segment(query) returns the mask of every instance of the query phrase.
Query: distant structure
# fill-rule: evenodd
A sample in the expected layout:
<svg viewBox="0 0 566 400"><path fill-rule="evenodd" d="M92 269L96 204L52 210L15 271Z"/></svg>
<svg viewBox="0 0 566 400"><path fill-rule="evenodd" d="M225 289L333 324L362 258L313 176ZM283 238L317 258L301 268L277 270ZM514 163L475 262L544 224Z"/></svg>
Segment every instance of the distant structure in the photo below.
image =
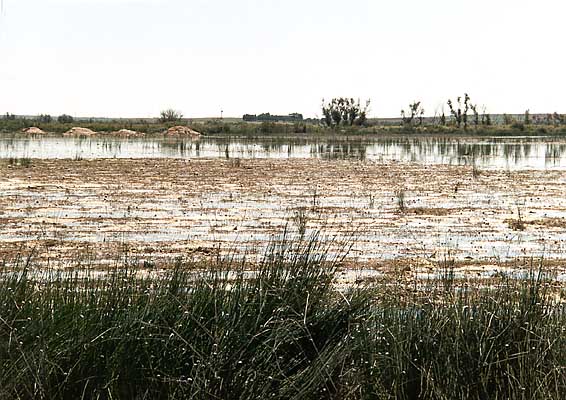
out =
<svg viewBox="0 0 566 400"><path fill-rule="evenodd" d="M286 116L280 115L272 115L269 113L263 113L258 115L252 114L243 114L243 120L247 122L263 122L267 121L274 122L298 122L303 121L303 115L299 113L292 113Z"/></svg>

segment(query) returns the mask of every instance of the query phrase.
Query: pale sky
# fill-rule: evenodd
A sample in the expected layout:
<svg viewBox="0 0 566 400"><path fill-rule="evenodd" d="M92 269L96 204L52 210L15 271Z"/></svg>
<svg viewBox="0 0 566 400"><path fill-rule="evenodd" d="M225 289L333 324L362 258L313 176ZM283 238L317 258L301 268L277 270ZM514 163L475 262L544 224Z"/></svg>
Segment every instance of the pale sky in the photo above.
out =
<svg viewBox="0 0 566 400"><path fill-rule="evenodd" d="M370 117L395 117L414 100L421 100L429 116L450 98L469 92L473 102L483 105L492 113L555 112L566 113L566 1L562 0L347 0L0 0L3 4L0 19L0 113L31 114L48 113L54 115L65 113L77 116L156 117L163 108L180 109L188 117L207 117L220 115L240 117L244 113L270 112L274 114L302 113L306 116L320 116L321 99L343 96L372 100Z"/></svg>

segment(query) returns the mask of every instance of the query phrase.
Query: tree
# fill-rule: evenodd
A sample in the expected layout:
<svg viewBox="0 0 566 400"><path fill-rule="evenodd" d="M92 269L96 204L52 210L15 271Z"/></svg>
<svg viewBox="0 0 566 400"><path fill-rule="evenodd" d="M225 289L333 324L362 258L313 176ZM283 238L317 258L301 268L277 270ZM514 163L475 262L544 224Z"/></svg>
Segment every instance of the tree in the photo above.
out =
<svg viewBox="0 0 566 400"><path fill-rule="evenodd" d="M350 126L355 125L364 125L367 120L367 114L369 110L370 100L367 100L363 108L360 104L360 100L355 101L353 98L334 98L326 104L323 98L322 103L323 122L328 126L335 127L342 125L346 125Z"/></svg>
<svg viewBox="0 0 566 400"><path fill-rule="evenodd" d="M37 120L41 123L49 123L53 120L52 119L51 115L47 114L42 114L38 116Z"/></svg>
<svg viewBox="0 0 566 400"><path fill-rule="evenodd" d="M527 109L524 114L524 125L529 125L531 124L530 111L531 110Z"/></svg>
<svg viewBox="0 0 566 400"><path fill-rule="evenodd" d="M401 110L401 114L404 125L413 125L413 122L417 116L420 124L418 125L422 125L425 111L421 105L421 101L417 102L415 102L409 105L409 112L407 113L403 110Z"/></svg>
<svg viewBox="0 0 566 400"><path fill-rule="evenodd" d="M473 105L470 105L470 109L472 110L474 117L474 125L477 127L479 125L480 119L479 113L477 110L477 104L475 105L471 104Z"/></svg>
<svg viewBox="0 0 566 400"><path fill-rule="evenodd" d="M179 120L182 119L183 115L180 111L175 110L171 108L161 111L160 116L160 122L174 122Z"/></svg>
<svg viewBox="0 0 566 400"><path fill-rule="evenodd" d="M468 116L467 114L470 109L470 98L466 92L464 98L463 108L462 109L461 97L457 97L457 105L453 104L453 102L449 99L447 102L452 116L455 120L457 124L458 128L460 128L462 123L464 124L464 129L467 129L467 120Z"/></svg>
<svg viewBox="0 0 566 400"><path fill-rule="evenodd" d="M57 120L58 120L59 123L71 123L75 120L74 119L72 116L65 114L63 114L59 116Z"/></svg>
<svg viewBox="0 0 566 400"><path fill-rule="evenodd" d="M490 126L491 124L491 118L490 114L487 113L487 109L486 106L483 106L481 118L481 124L486 126Z"/></svg>
<svg viewBox="0 0 566 400"><path fill-rule="evenodd" d="M555 111L552 115L552 119L554 124L557 125L561 124L564 122L564 118L563 115L559 114L556 112Z"/></svg>
<svg viewBox="0 0 566 400"><path fill-rule="evenodd" d="M440 118L440 125L442 126L446 126L446 117L444 111L443 111Z"/></svg>

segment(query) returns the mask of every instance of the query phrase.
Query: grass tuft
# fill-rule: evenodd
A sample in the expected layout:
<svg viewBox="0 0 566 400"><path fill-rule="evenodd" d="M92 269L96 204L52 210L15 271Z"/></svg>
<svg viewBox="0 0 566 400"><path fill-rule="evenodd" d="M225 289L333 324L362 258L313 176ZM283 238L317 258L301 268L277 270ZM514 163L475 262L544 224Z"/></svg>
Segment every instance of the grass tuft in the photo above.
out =
<svg viewBox="0 0 566 400"><path fill-rule="evenodd" d="M87 271L35 271L28 259L21 268L0 270L0 398L21 399L174 399L197 398L222 399L438 399L489 398L560 399L566 391L566 308L550 298L543 274L535 269L524 279L502 279L496 289L470 285L463 288L432 281L425 290L408 294L381 283L339 289L333 284L341 257L331 258L316 236L308 240L295 241L284 238L273 243L259 264L250 265L245 259L219 259L205 263L177 261L165 275L145 276L125 265L100 275ZM447 276L451 267L447 260Z"/></svg>

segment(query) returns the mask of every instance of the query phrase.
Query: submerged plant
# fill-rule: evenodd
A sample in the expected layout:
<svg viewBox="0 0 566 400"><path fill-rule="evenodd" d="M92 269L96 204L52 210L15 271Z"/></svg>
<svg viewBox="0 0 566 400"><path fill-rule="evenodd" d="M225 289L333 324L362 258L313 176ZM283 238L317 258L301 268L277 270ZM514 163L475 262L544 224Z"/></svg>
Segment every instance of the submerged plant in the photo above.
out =
<svg viewBox="0 0 566 400"><path fill-rule="evenodd" d="M396 202L398 210L402 213L406 212L407 208L405 200L406 193L404 189L400 189L396 190L394 194L395 194Z"/></svg>
<svg viewBox="0 0 566 400"><path fill-rule="evenodd" d="M300 238L303 238L306 232L308 220L309 218L307 212L304 208L300 208L300 209L294 211L294 213L292 219L296 226Z"/></svg>
<svg viewBox="0 0 566 400"><path fill-rule="evenodd" d="M521 231L525 230L526 226L526 224L521 215L521 211L519 207L517 207L517 218L515 219L507 219L506 221L511 229L517 231Z"/></svg>

